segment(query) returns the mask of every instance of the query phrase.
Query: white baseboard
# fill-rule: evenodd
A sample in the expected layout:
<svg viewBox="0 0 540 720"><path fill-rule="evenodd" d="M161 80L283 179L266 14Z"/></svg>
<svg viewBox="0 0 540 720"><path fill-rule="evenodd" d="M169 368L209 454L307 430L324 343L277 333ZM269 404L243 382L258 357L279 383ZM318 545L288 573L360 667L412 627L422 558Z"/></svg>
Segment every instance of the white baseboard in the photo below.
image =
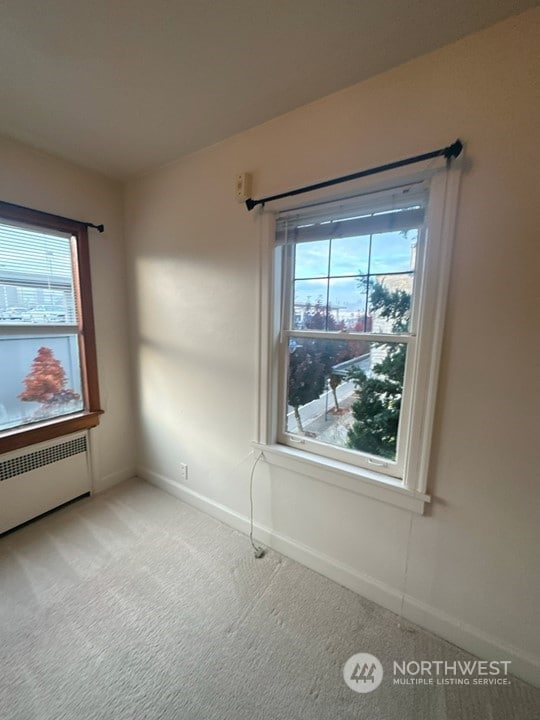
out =
<svg viewBox="0 0 540 720"><path fill-rule="evenodd" d="M291 538L276 532L255 522L255 535L258 541L399 615L403 601L403 617L408 620L483 659L490 660L511 660L510 673L536 686L540 685L540 660L531 656L495 637L409 595L403 597L400 590L358 571ZM139 467L137 476L245 534L249 534L249 519L225 506L177 482L171 480L144 467Z"/></svg>
<svg viewBox="0 0 540 720"><path fill-rule="evenodd" d="M102 492L128 479L135 477L137 473L133 467L129 467L95 480L92 490L92 494Z"/></svg>

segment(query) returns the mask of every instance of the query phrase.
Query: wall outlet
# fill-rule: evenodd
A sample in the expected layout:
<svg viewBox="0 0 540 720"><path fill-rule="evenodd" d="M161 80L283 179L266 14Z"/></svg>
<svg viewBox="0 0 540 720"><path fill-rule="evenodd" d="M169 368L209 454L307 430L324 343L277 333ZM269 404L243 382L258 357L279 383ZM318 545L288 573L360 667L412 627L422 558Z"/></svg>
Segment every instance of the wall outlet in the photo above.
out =
<svg viewBox="0 0 540 720"><path fill-rule="evenodd" d="M188 476L188 468L187 464L181 462L180 467L180 476L182 480L187 480Z"/></svg>

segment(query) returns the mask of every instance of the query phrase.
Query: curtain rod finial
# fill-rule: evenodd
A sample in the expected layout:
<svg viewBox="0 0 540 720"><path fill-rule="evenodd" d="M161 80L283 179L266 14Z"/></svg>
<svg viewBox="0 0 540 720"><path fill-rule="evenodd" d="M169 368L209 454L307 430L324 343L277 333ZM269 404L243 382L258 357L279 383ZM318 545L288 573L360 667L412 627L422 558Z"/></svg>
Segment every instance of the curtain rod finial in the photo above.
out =
<svg viewBox="0 0 540 720"><path fill-rule="evenodd" d="M104 231L104 225L102 224L97 225L92 223L85 223L85 224L88 228L92 228L96 229L99 233L103 233Z"/></svg>
<svg viewBox="0 0 540 720"><path fill-rule="evenodd" d="M459 138L455 142L446 148L445 149L444 156L448 161L452 158L456 158L462 153L463 145Z"/></svg>
<svg viewBox="0 0 540 720"><path fill-rule="evenodd" d="M248 211L251 211L257 204L258 203L251 198L248 198L245 202Z"/></svg>

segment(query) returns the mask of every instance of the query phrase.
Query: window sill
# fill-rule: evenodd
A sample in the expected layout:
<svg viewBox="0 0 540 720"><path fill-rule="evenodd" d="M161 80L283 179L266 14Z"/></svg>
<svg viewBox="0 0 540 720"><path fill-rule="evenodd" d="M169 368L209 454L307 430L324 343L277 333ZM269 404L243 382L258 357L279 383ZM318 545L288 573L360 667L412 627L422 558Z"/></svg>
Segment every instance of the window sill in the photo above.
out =
<svg viewBox="0 0 540 720"><path fill-rule="evenodd" d="M27 427L21 427L0 431L0 454L19 449L38 443L97 426L99 422L99 417L103 410L77 413L70 416L34 424Z"/></svg>
<svg viewBox="0 0 540 720"><path fill-rule="evenodd" d="M382 502L423 515L425 502L430 502L430 496L405 488L400 482L380 473L354 466L341 462L322 457L300 450L277 444L265 444L253 442L253 447L262 452L268 463L284 469L302 474L315 479Z"/></svg>

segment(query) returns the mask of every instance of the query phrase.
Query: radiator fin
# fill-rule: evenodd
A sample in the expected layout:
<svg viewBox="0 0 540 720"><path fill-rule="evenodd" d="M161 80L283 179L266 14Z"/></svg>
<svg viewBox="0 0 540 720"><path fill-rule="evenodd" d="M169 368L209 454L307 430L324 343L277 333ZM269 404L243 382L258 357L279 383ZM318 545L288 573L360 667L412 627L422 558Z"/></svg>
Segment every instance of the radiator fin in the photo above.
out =
<svg viewBox="0 0 540 720"><path fill-rule="evenodd" d="M0 482L19 475L35 470L39 468L59 461L77 454L86 452L87 448L87 441L85 435L77 438L67 441L11 459L0 462Z"/></svg>

